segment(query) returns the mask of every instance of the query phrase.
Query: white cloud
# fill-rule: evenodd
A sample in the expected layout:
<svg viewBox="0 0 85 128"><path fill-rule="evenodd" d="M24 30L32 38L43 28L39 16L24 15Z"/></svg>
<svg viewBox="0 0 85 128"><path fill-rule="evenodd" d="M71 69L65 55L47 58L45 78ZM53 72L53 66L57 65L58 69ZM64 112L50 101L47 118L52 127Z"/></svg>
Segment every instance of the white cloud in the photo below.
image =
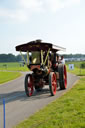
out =
<svg viewBox="0 0 85 128"><path fill-rule="evenodd" d="M17 4L18 5L17 8L15 6L16 9L2 8L0 8L0 17L5 20L12 20L13 22L17 21L15 22L24 22L28 21L28 20L32 14L36 13L40 13L42 10L43 5L42 7L42 1L38 0L15 0L15 1Z"/></svg>
<svg viewBox="0 0 85 128"><path fill-rule="evenodd" d="M23 8L26 10L30 10L30 12L35 12L33 13L38 12L42 12L40 11L44 12L49 11L55 12L62 8L63 8L74 5L80 4L80 0L19 0L20 4L22 7Z"/></svg>
<svg viewBox="0 0 85 128"><path fill-rule="evenodd" d="M79 4L80 2L80 0L45 0L48 8L50 10L53 12L55 12L60 9L63 8L74 5L75 4Z"/></svg>
<svg viewBox="0 0 85 128"><path fill-rule="evenodd" d="M12 20L17 22L17 21L21 22L19 21L23 22L27 20L28 18L27 13L23 10L17 10L19 9L15 10L4 9L0 9L0 16L1 18L6 20L6 19L8 20Z"/></svg>
<svg viewBox="0 0 85 128"><path fill-rule="evenodd" d="M64 8L72 5L79 4L80 2L80 0L15 0L15 2L16 2L18 6L14 8L16 8L17 9L2 8L0 10L0 17L3 18L4 18L15 21L24 22L28 20L32 14L43 12L50 11L55 12L62 8Z"/></svg>
<svg viewBox="0 0 85 128"><path fill-rule="evenodd" d="M34 10L38 10L39 9L40 10L41 9L43 5L43 1L41 0L20 0L20 5L25 9L30 9L31 11Z"/></svg>
<svg viewBox="0 0 85 128"><path fill-rule="evenodd" d="M28 20L28 14L23 10L17 10L15 11L10 14L10 18L14 19L15 20L16 19L18 21L24 22Z"/></svg>
<svg viewBox="0 0 85 128"><path fill-rule="evenodd" d="M9 15L8 11L6 9L2 9L1 7L0 12L0 17L3 17Z"/></svg>

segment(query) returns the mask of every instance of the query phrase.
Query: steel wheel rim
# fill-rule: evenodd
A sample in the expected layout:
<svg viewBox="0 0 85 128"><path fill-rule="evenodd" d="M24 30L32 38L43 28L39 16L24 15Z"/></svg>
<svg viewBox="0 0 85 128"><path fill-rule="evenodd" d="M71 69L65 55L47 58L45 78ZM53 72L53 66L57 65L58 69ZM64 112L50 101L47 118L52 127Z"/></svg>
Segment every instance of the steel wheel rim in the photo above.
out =
<svg viewBox="0 0 85 128"><path fill-rule="evenodd" d="M28 87L27 87L29 95L30 97L33 93L33 87L32 76L29 76L28 79Z"/></svg>
<svg viewBox="0 0 85 128"><path fill-rule="evenodd" d="M57 83L56 79L56 75L54 73L52 76L52 89L54 96L56 93Z"/></svg>

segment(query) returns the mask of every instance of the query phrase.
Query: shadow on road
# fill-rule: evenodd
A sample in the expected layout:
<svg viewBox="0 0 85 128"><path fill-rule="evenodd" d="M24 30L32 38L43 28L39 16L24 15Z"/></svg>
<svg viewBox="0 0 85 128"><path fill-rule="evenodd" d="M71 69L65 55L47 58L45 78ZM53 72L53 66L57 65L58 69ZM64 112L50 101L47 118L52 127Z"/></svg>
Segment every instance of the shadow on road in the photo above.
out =
<svg viewBox="0 0 85 128"><path fill-rule="evenodd" d="M34 93L31 97L27 97L25 91L17 91L9 93L4 93L6 94L2 93L4 94L0 94L0 105L1 105L3 101L3 97L5 99L6 103L13 102L17 100L23 101L27 101L34 100L43 99L51 97L50 91L49 88L43 88L42 90L38 92L36 91L34 91ZM62 91L59 89L57 89L57 91Z"/></svg>
<svg viewBox="0 0 85 128"><path fill-rule="evenodd" d="M37 92L35 90L33 96L29 97L27 97L24 90L22 91L14 91L7 93L2 93L4 92L0 93L0 106L2 103L3 98L5 98L7 104L8 103L16 101L29 101L27 102L34 100L44 99L47 98L52 97L50 93L49 86L46 86L46 87L41 90L43 91ZM73 75L69 74L68 75L68 83L67 87L68 87L66 90L71 87L72 87L73 83L78 79L79 79L79 78ZM58 92L56 95L62 92L62 91L66 91L65 90L61 90L57 89L57 93ZM20 81L19 79L18 81Z"/></svg>

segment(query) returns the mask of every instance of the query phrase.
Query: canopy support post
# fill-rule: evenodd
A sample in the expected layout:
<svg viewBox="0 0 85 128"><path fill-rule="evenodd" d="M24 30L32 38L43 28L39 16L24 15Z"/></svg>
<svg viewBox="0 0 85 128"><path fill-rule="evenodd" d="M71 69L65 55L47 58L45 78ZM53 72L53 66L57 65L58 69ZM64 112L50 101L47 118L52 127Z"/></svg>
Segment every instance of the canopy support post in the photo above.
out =
<svg viewBox="0 0 85 128"><path fill-rule="evenodd" d="M43 66L43 50L41 50L41 63Z"/></svg>
<svg viewBox="0 0 85 128"><path fill-rule="evenodd" d="M45 65L49 55L50 49L50 47L47 53L47 55L45 59L44 64Z"/></svg>
<svg viewBox="0 0 85 128"><path fill-rule="evenodd" d="M20 52L20 53L22 57L22 59L23 59L25 64L27 65L26 61L21 51Z"/></svg>
<svg viewBox="0 0 85 128"><path fill-rule="evenodd" d="M29 52L27 50L27 62L29 66Z"/></svg>

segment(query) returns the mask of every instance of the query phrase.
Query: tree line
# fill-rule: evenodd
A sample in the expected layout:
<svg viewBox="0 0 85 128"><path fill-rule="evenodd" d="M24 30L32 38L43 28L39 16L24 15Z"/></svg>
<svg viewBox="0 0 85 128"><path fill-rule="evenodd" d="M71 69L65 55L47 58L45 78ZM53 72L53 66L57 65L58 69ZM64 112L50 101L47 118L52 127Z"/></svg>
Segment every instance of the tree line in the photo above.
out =
<svg viewBox="0 0 85 128"><path fill-rule="evenodd" d="M11 54L0 54L0 62L17 62L22 61L22 58L20 54L15 56L16 55L14 55L10 53ZM80 58L85 57L85 54L63 54L64 58ZM27 58L26 54L24 55L25 59Z"/></svg>
<svg viewBox="0 0 85 128"><path fill-rule="evenodd" d="M19 55L16 56L12 54L0 54L0 62L17 62L22 60L21 56Z"/></svg>
<svg viewBox="0 0 85 128"><path fill-rule="evenodd" d="M64 58L81 58L85 57L85 54L63 54Z"/></svg>

